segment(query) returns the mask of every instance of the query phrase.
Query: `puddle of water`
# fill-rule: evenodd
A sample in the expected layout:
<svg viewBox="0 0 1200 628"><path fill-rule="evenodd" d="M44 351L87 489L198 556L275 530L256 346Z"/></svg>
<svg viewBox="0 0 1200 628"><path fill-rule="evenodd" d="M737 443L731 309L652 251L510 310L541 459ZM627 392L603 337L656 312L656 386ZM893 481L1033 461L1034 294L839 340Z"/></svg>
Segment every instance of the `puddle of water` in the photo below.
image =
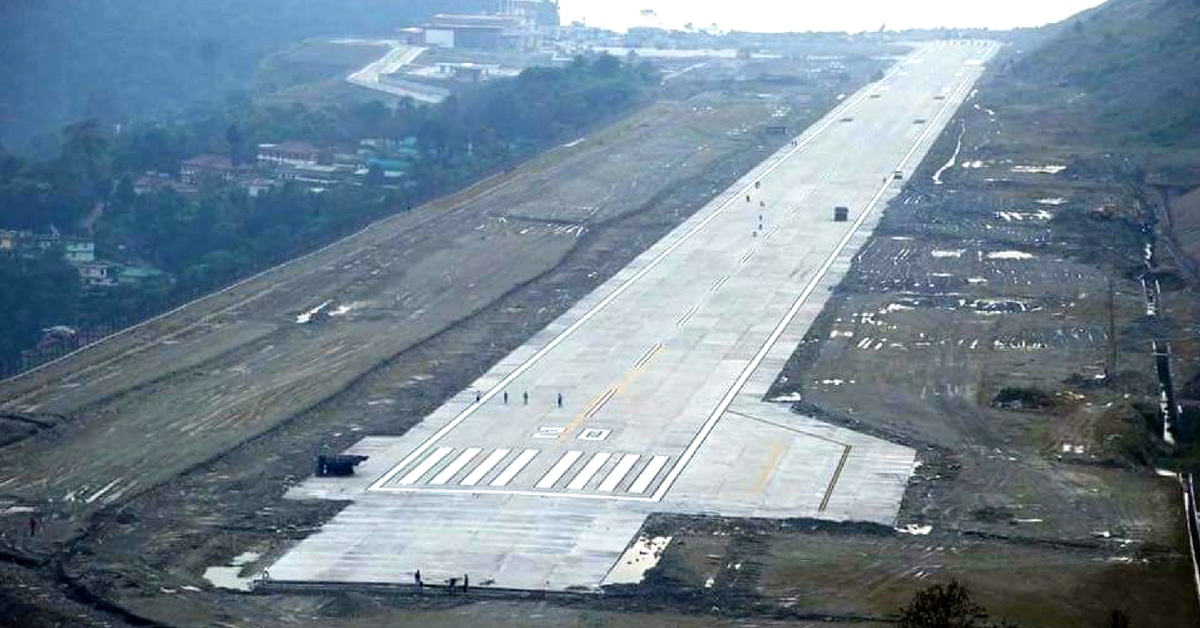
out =
<svg viewBox="0 0 1200 628"><path fill-rule="evenodd" d="M342 316L350 312L363 306L363 302L351 302L351 303L339 305L337 308L329 312L329 316Z"/></svg>
<svg viewBox="0 0 1200 628"><path fill-rule="evenodd" d="M930 252L930 255L935 258L958 258L962 256L966 249L956 249L954 250L934 250Z"/></svg>
<svg viewBox="0 0 1200 628"><path fill-rule="evenodd" d="M241 591L249 591L256 574L245 577L240 576L240 573L246 565L250 564L259 559L260 554L255 552L244 552L233 559L229 566L213 566L206 568L203 577L211 584L216 587Z"/></svg>
<svg viewBox="0 0 1200 628"><path fill-rule="evenodd" d="M960 128L955 149L949 160L932 176L935 185L942 185L941 177L944 172L955 165L962 146L962 140L965 133L965 123ZM974 106L978 109L978 104Z"/></svg>
<svg viewBox="0 0 1200 628"><path fill-rule="evenodd" d="M1056 174L1065 170L1067 166L1050 164L1044 165L1018 165L1011 168L1012 172L1020 173L1043 174Z"/></svg>
<svg viewBox="0 0 1200 628"><path fill-rule="evenodd" d="M328 300L310 311L302 313L296 317L296 324L307 324L329 304Z"/></svg>
<svg viewBox="0 0 1200 628"><path fill-rule="evenodd" d="M1035 259L1034 255L1026 252L1018 251L995 251L986 254L987 259L996 260L1026 260Z"/></svg>
<svg viewBox="0 0 1200 628"><path fill-rule="evenodd" d="M612 568L602 584L635 584L640 583L644 576L645 572L655 566L673 538L669 536L651 537L642 536L631 545Z"/></svg>
<svg viewBox="0 0 1200 628"><path fill-rule="evenodd" d="M928 535L932 530L932 525L927 525L909 524L902 527L895 528L896 531L901 533L913 535Z"/></svg>

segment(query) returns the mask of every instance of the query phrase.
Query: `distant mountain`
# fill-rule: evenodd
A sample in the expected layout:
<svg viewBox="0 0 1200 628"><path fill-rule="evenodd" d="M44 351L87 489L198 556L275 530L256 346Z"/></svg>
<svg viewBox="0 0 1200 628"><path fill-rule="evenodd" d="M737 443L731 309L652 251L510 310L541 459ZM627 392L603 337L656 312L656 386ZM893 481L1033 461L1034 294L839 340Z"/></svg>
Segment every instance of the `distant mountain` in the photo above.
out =
<svg viewBox="0 0 1200 628"><path fill-rule="evenodd" d="M1067 125L1070 132L1103 133L1117 143L1200 147L1200 3L1195 0L1112 0L1046 29L1042 43L1021 56L1007 69L1022 85L1020 97L1014 102L1041 103L1054 102Z"/></svg>
<svg viewBox="0 0 1200 628"><path fill-rule="evenodd" d="M435 12L487 10L496 7L493 0L6 0L0 3L0 141L14 148L39 135L55 134L68 122L94 117L113 122L151 116L205 102L220 102L228 96L247 88L263 55L306 37L322 35L388 35Z"/></svg>

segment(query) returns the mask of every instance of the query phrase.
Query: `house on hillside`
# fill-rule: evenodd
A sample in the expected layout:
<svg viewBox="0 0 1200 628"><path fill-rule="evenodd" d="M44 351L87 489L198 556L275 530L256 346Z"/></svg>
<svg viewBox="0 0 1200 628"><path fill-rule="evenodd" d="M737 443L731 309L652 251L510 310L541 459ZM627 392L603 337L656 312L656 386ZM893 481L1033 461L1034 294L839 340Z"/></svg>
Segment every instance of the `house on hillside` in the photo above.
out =
<svg viewBox="0 0 1200 628"><path fill-rule="evenodd" d="M81 281L86 285L92 287L109 287L117 285L116 274L114 265L110 262L96 261L77 264L76 267L80 276Z"/></svg>
<svg viewBox="0 0 1200 628"><path fill-rule="evenodd" d="M428 46L438 46L446 48L460 48L486 50L509 50L530 51L537 50L542 45L543 36L534 22L521 15L511 14L486 15L482 14L436 14L422 28L421 44ZM409 33L409 39L414 38L414 34Z"/></svg>
<svg viewBox="0 0 1200 628"><path fill-rule="evenodd" d="M20 236L20 232L13 230L0 230L0 255L15 255L17 249Z"/></svg>
<svg viewBox="0 0 1200 628"><path fill-rule="evenodd" d="M179 178L182 183L189 185L196 185L207 182L232 182L239 174L252 170L249 166L243 165L234 166L229 157L209 154L202 154L183 161L180 166Z"/></svg>
<svg viewBox="0 0 1200 628"><path fill-rule="evenodd" d="M83 263L95 261L95 245L92 240L79 238L65 238L63 241L63 251L64 259L70 263Z"/></svg>
<svg viewBox="0 0 1200 628"><path fill-rule="evenodd" d="M135 194L140 195L159 191L173 186L175 182L169 174L153 171L147 171L139 176L133 183L133 190Z"/></svg>
<svg viewBox="0 0 1200 628"><path fill-rule="evenodd" d="M287 141L279 143L266 143L258 145L257 159L260 163L271 164L316 164L320 162L324 151L317 147L308 143L299 141Z"/></svg>

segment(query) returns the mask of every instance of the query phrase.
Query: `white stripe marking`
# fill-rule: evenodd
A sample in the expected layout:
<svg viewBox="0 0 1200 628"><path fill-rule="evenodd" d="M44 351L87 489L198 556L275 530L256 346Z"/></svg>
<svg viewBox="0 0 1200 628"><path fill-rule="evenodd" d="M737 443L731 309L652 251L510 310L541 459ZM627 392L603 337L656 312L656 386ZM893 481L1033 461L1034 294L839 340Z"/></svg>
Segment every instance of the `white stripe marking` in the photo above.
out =
<svg viewBox="0 0 1200 628"><path fill-rule="evenodd" d="M525 450L500 473L490 484L492 486L502 487L508 484L538 453L538 450Z"/></svg>
<svg viewBox="0 0 1200 628"><path fill-rule="evenodd" d="M427 457L407 474L401 478L399 483L403 485L409 485L414 484L443 458L454 450L449 447L440 447Z"/></svg>
<svg viewBox="0 0 1200 628"><path fill-rule="evenodd" d="M629 492L639 494L644 493L649 486L668 461L669 457L664 455L654 456L632 484Z"/></svg>
<svg viewBox="0 0 1200 628"><path fill-rule="evenodd" d="M482 451L480 448L469 448L461 453L454 461L434 477L429 483L432 485L442 485L447 483Z"/></svg>
<svg viewBox="0 0 1200 628"><path fill-rule="evenodd" d="M502 460L510 451L509 449L497 449L490 454L484 461L464 478L460 485L465 486L474 486Z"/></svg>
<svg viewBox="0 0 1200 628"><path fill-rule="evenodd" d="M562 456L559 460L537 483L535 488L544 489L551 488L583 454L583 451L571 450Z"/></svg>
<svg viewBox="0 0 1200 628"><path fill-rule="evenodd" d="M602 492L612 492L628 473L640 457L638 454L624 454L622 458L608 475L602 482L597 489Z"/></svg>
<svg viewBox="0 0 1200 628"><path fill-rule="evenodd" d="M566 487L570 490L580 490L584 488L591 479L599 470L603 465L610 458L611 454L606 452L600 452L593 455L592 457L584 467Z"/></svg>

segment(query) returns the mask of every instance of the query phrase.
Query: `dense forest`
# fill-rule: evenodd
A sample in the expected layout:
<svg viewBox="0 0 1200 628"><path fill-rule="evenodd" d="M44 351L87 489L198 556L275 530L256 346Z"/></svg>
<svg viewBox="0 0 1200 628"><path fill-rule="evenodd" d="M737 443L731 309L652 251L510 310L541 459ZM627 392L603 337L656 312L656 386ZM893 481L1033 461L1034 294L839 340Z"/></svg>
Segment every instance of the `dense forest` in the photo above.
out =
<svg viewBox="0 0 1200 628"><path fill-rule="evenodd" d="M399 27L421 21L432 13L487 10L495 8L496 0L155 0L6 0L0 3L0 38L3 61L0 65L0 141L12 149L32 148L46 154L54 149L56 131L63 125L86 118L115 123L182 113L199 103L214 105L247 92L263 55L304 38L322 35L390 35Z"/></svg>
<svg viewBox="0 0 1200 628"><path fill-rule="evenodd" d="M224 107L176 124L147 123L130 127L115 135L93 120L65 127L58 157L38 162L0 153L0 229L92 234L98 257L152 268L164 272L138 285L80 289L75 269L51 253L35 259L0 255L0 359L12 361L19 351L36 342L46 326L111 327L148 314L316 246L372 220L458 188L637 105L661 79L650 63L627 64L609 55L577 59L562 68L528 68L516 78L492 82L428 108L405 100L393 108L376 101L314 110L243 103ZM189 192L170 187L137 193L133 182L142 171L177 172L182 159L198 153L234 154L258 143L290 138L322 145L353 145L363 138L406 139L417 147L404 175L407 186L383 185L370 177L316 193L290 182L253 195L240 185L212 183Z"/></svg>

